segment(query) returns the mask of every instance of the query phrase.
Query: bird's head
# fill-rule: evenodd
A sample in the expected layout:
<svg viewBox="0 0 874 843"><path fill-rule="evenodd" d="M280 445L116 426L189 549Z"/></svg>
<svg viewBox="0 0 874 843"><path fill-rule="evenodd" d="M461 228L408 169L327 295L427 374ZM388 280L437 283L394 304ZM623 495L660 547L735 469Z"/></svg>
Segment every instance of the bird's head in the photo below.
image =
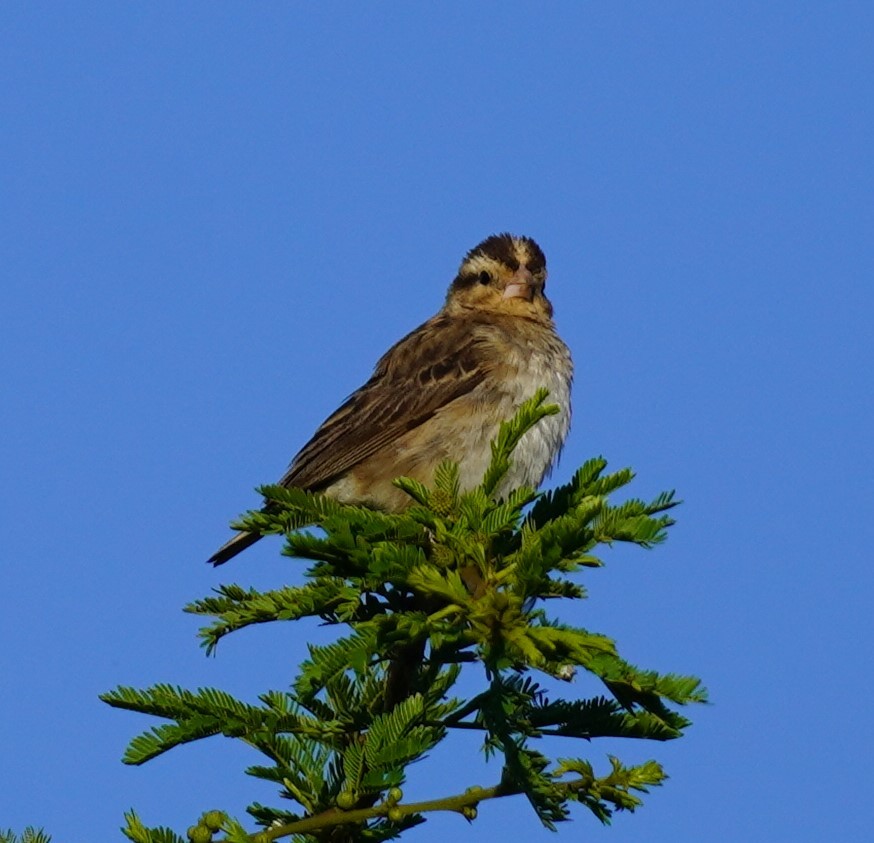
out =
<svg viewBox="0 0 874 843"><path fill-rule="evenodd" d="M544 293L547 274L545 256L535 241L528 237L500 234L489 237L467 253L448 292L444 310L448 313L462 313L468 310L477 310L500 314L522 316L540 320L552 318L552 306Z"/></svg>

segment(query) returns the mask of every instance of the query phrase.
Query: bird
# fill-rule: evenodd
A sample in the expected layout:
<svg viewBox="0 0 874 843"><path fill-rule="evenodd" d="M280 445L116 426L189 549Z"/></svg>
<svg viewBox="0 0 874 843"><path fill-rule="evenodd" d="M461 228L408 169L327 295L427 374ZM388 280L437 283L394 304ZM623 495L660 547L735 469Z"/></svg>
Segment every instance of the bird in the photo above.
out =
<svg viewBox="0 0 874 843"><path fill-rule="evenodd" d="M547 273L545 255L533 238L502 233L490 236L466 253L439 312L393 345L378 361L371 377L329 416L293 459L278 484L322 493L338 501L396 513L411 505L412 499L391 481L402 475L429 484L436 467L446 459L459 463L459 486L463 491L478 486L491 459L491 444L500 427L539 387L546 387L559 412L543 419L522 437L498 493L523 485L538 486L553 467L570 428L573 365L570 351L555 330L552 305L545 294ZM259 533L239 531L207 560L214 565L221 565L260 539Z"/></svg>

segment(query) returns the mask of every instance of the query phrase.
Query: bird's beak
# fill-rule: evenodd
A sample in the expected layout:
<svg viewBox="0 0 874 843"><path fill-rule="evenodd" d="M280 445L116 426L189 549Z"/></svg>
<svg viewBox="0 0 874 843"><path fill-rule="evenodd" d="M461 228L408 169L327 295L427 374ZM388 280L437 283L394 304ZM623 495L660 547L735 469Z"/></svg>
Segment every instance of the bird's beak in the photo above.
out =
<svg viewBox="0 0 874 843"><path fill-rule="evenodd" d="M505 286L502 299L523 298L529 302L533 300L535 288L533 274L527 269L521 266L514 274L513 279Z"/></svg>

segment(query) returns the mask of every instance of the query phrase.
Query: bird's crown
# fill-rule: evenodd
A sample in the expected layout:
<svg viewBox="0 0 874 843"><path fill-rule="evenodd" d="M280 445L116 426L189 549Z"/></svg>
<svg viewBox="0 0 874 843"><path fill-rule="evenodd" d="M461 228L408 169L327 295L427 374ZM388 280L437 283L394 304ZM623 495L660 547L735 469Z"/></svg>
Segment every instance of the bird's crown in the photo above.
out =
<svg viewBox="0 0 874 843"><path fill-rule="evenodd" d="M546 267L546 258L540 246L530 237L512 235L507 232L490 236L466 253L459 270L459 275L465 274L465 269L472 269L484 259L499 261L512 271L518 270L520 266L526 266L532 273L543 272Z"/></svg>

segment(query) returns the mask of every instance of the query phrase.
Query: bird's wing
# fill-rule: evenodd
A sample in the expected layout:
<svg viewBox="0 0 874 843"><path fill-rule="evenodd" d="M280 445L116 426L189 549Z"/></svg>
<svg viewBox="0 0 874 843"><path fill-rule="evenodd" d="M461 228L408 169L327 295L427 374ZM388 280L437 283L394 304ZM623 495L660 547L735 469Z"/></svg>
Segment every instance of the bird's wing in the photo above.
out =
<svg viewBox="0 0 874 843"><path fill-rule="evenodd" d="M422 325L391 348L378 363L370 380L354 393L318 429L312 438L295 457L279 484L312 489L322 488L405 433L423 424L442 408L474 389L487 376L489 368L481 347L467 320L438 315Z"/></svg>

